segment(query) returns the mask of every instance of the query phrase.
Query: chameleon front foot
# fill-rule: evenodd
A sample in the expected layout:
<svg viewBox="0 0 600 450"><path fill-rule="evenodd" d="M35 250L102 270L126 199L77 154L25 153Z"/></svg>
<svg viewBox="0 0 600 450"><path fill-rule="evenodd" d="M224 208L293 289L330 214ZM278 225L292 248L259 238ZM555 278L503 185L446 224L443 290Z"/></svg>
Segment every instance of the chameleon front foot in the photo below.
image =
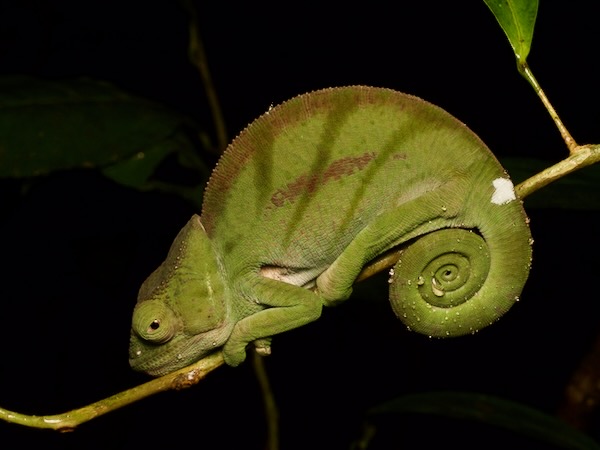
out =
<svg viewBox="0 0 600 450"><path fill-rule="evenodd" d="M243 363L246 358L246 349L249 343L248 340L240 337L243 334L235 332L236 328L239 328L239 322L238 327L234 328L234 331L223 347L223 356L226 364L230 366L235 367ZM270 352L270 339L264 338L251 341L252 345L256 348L258 353L262 356L268 354L260 352Z"/></svg>

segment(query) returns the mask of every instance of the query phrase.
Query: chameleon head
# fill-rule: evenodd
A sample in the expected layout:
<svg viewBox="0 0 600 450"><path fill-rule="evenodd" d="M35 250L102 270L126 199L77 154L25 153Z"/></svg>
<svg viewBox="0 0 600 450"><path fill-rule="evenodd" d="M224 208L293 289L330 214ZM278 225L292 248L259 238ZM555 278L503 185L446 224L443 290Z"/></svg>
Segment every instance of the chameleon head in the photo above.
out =
<svg viewBox="0 0 600 450"><path fill-rule="evenodd" d="M148 278L141 287L133 314L130 347L130 364L135 369L157 377L186 366L198 360L211 351L222 346L229 336L232 327L225 301L226 291L222 278L222 273L210 241L198 217L195 214L179 233L173 243L166 259Z"/></svg>

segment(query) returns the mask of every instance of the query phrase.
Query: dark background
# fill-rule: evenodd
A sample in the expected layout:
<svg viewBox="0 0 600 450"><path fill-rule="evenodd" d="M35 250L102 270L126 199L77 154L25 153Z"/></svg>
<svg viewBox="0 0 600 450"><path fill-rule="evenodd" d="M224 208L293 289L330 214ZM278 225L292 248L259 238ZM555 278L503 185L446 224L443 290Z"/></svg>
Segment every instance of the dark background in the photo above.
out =
<svg viewBox="0 0 600 450"><path fill-rule="evenodd" d="M373 292L386 286L385 276L359 287L357 298L326 312L320 321L276 338L273 355L267 362L280 411L283 449L346 448L359 434L366 409L397 395L434 390L458 390L502 396L552 413L560 406L567 380L597 335L599 316L596 253L600 249L597 211L528 208L535 242L533 270L520 302L498 323L474 336L440 341L407 332L393 316L384 295ZM408 2L335 6L300 3L243 6L230 2L196 2L200 28L231 136L273 104L314 88L352 84L383 86L418 95L446 109L473 129L498 156L538 156L556 162L566 156L566 147L531 87L518 75L508 41L483 2ZM25 195L20 195L20 182L0 179L0 249L2 257L0 292L0 406L23 413L52 414L79 407L145 381L147 377L130 371L127 360L130 318L139 284L162 260L174 235L194 211L188 203L167 194L142 193L116 185L95 172L82 170L54 174L37 181ZM187 59L187 16L175 1L0 1L0 74L28 74L48 78L91 77L110 81L125 90L166 104L199 120L210 133L212 125L199 76ZM87 423L70 435L0 423L1 446L94 449L145 448L263 448L265 428L261 398L249 363L237 369L221 368L191 390L159 395ZM593 2L542 2L529 63L562 118L579 143L598 142L597 8ZM400 434L388 437L382 430L381 448L462 444L466 448L550 448L494 429L462 421L402 416L390 428ZM590 433L600 438L595 422Z"/></svg>

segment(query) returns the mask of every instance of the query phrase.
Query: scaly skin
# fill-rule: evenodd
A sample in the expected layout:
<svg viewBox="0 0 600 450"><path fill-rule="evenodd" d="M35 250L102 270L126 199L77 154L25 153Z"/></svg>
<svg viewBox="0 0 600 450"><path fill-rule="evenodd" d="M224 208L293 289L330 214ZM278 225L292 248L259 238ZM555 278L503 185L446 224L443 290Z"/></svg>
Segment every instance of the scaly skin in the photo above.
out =
<svg viewBox="0 0 600 450"><path fill-rule="evenodd" d="M394 270L390 295L396 314L409 328L435 337L469 334L495 321L516 301L527 278L531 261L530 235L526 215L503 168L477 136L445 111L420 99L387 89L356 86L322 90L298 96L272 109L248 126L228 147L208 182L201 217L194 216L177 237L166 260L142 286L134 313L129 360L134 368L159 376L196 361L212 350L223 347L226 362L234 367L244 361L246 346L253 341L262 353L269 353L269 337L317 320L323 307L348 299L357 275L366 264L391 248L407 246Z"/></svg>

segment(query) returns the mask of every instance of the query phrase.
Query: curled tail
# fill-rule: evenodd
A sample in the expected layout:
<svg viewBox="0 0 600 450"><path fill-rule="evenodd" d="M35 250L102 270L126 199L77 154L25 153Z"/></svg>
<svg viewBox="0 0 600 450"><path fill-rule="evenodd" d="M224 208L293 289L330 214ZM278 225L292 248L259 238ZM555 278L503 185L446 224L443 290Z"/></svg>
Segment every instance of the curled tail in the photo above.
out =
<svg viewBox="0 0 600 450"><path fill-rule="evenodd" d="M474 333L496 321L518 300L529 273L531 262L531 238L527 218L519 201L513 197L499 197L497 188L490 196L483 193L480 200L472 203L463 220L453 227L431 232L416 239L404 250L398 262L394 267L390 283L390 300L395 313L409 329L434 337L448 337Z"/></svg>

